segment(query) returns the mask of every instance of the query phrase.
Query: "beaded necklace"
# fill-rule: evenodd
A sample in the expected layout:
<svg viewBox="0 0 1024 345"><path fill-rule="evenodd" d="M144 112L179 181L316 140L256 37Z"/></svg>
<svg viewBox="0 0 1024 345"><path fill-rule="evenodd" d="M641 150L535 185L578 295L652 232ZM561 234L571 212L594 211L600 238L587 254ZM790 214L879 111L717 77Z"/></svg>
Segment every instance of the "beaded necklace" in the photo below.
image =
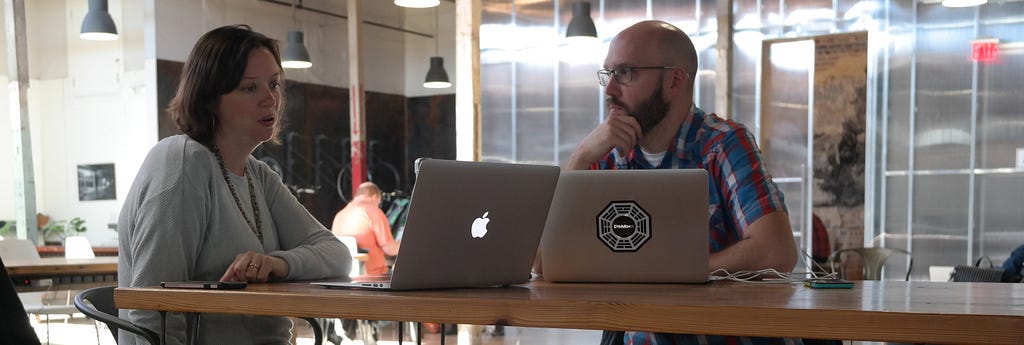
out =
<svg viewBox="0 0 1024 345"><path fill-rule="evenodd" d="M261 244L263 243L263 232L261 226L261 221L260 214L255 195L255 192L250 174L244 174L248 184L250 198L253 212L253 216L255 220L255 227L245 212L237 192L229 176L222 157L218 149L215 145L213 150L218 161L224 179L234 199L235 203L247 224L256 236Z"/></svg>

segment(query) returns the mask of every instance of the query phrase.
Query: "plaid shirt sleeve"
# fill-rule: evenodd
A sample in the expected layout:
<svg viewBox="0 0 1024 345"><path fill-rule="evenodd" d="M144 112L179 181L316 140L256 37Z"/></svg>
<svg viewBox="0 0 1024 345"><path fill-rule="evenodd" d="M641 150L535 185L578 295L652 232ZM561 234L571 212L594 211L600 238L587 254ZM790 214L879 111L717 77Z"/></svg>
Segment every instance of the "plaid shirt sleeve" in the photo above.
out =
<svg viewBox="0 0 1024 345"><path fill-rule="evenodd" d="M765 168L759 150L751 133L743 126L730 121L726 121L731 130L718 132L705 146L704 165L711 175L716 188L723 197L723 204L727 209L726 215L731 215L734 224L744 230L762 216L773 212L786 210L783 197Z"/></svg>

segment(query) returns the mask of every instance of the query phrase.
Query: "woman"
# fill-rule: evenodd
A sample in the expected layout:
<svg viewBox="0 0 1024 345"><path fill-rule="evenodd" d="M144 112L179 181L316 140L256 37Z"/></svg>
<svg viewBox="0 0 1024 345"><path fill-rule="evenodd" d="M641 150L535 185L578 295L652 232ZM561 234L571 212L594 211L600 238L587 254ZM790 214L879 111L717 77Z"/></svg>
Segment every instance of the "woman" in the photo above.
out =
<svg viewBox="0 0 1024 345"><path fill-rule="evenodd" d="M245 24L214 29L201 37L185 63L179 87L168 109L179 129L185 134L162 139L148 154L125 201L118 222L119 246L119 287L155 286L164 281L206 280L261 282L345 276L349 272L351 259L346 248L298 203L274 172L266 165L250 155L263 142L274 140L281 126L283 75L276 41L253 31ZM285 344L289 342L291 323L288 318L278 317L204 314L200 319L199 344ZM159 313L149 311L122 310L120 316L155 331L161 330ZM168 313L167 327L169 344L185 342L185 319L182 314ZM119 344L136 344L136 338L121 331Z"/></svg>

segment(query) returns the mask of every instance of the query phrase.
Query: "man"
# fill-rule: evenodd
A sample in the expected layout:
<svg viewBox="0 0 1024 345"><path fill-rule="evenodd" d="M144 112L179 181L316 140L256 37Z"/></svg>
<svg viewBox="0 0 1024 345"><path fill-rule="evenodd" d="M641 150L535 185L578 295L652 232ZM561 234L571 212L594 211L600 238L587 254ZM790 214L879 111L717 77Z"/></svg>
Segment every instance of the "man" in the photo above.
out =
<svg viewBox="0 0 1024 345"><path fill-rule="evenodd" d="M337 213L333 221L332 232L339 236L351 236L356 238L358 248L368 250L368 259L364 264L364 268L367 274L383 274L387 272L385 255L396 256L399 249L399 243L394 240L387 217L379 207L381 200L381 190L372 182L363 182L357 189L352 201Z"/></svg>
<svg viewBox="0 0 1024 345"><path fill-rule="evenodd" d="M697 55L692 43L685 33L670 24L659 21L644 21L625 29L612 40L602 71L598 72L600 82L604 87L609 116L584 139L570 158L566 169L630 169L701 168L709 171L710 185L709 211L710 223L710 248L709 272L720 269L730 272L772 269L788 273L796 263L797 253L782 195L765 169L753 137L742 125L705 113L693 104L694 75L697 69ZM626 332L623 339L608 331L603 342L636 344L748 343L732 337L661 334ZM783 343L782 339L749 339L754 343Z"/></svg>

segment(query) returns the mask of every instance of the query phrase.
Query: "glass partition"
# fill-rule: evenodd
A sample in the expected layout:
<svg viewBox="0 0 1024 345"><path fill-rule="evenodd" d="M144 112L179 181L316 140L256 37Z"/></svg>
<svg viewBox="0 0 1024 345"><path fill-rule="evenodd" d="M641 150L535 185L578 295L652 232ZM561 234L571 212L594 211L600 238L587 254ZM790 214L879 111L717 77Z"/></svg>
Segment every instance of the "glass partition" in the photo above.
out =
<svg viewBox="0 0 1024 345"><path fill-rule="evenodd" d="M791 211L805 193L787 181L798 178L807 153L786 149L788 143L803 140L785 128L807 126L794 119L774 125L761 118L768 105L779 110L792 100L760 102L761 87L777 93L801 93L792 83L760 80L762 41L867 30L869 39L869 97L867 139L877 183L864 194L872 209L865 213L863 246L881 245L911 250L914 256L913 279L926 279L930 265L970 264L980 256L989 256L997 264L1007 257L1011 248L1024 243L1023 185L1024 167L1017 164L1017 152L1024 149L1024 98L1017 95L1024 85L1024 0L992 1L978 7L946 8L937 1L784 0L780 1L736 0L733 4L731 76L733 114L723 114L754 130L762 147L778 148L767 158L769 167L780 180ZM604 117L602 91L593 80L612 36L630 24L649 18L668 20L687 31L697 46L700 61L695 96L699 105L713 112L715 74L717 29L716 2L704 0L681 4L674 1L595 0L590 2L600 38L595 49L566 58L564 45L558 41L570 19L571 1L520 2L509 0L482 0L484 10L481 43L483 153L484 159L563 164L577 144ZM997 39L997 52L992 61L972 61L970 44L979 39ZM900 272L886 272L886 278L896 279ZM591 62L578 56L596 56Z"/></svg>

